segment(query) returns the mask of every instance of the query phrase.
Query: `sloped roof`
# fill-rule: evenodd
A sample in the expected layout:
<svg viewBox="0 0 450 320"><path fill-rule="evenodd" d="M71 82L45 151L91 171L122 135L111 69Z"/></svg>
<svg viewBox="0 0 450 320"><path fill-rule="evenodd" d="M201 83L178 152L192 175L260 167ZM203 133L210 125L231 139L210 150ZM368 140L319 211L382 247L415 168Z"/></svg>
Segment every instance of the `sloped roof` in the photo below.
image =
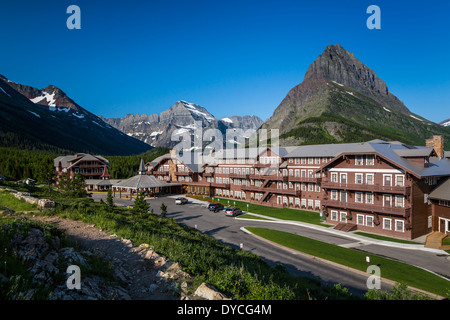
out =
<svg viewBox="0 0 450 320"><path fill-rule="evenodd" d="M150 189L160 187L178 186L182 184L175 184L166 182L158 179L151 175L140 174L125 180L123 180L113 185L113 187L131 189L137 190L144 189Z"/></svg>
<svg viewBox="0 0 450 320"><path fill-rule="evenodd" d="M448 179L442 183L429 194L429 198L434 199L450 201L450 178Z"/></svg>

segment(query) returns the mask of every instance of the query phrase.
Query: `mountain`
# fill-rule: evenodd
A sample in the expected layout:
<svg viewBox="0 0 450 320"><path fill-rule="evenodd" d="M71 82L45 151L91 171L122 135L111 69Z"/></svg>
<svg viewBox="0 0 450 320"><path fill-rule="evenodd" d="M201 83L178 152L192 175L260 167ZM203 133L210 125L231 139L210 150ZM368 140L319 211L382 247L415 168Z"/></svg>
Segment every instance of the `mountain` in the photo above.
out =
<svg viewBox="0 0 450 320"><path fill-rule="evenodd" d="M441 125L445 127L450 127L450 118L446 120L441 122L442 123L438 123Z"/></svg>
<svg viewBox="0 0 450 320"><path fill-rule="evenodd" d="M217 129L224 134L229 130L233 130L238 135L245 135L245 131L251 129L255 130L259 128L263 122L258 116L234 116L217 119L202 106L181 100L176 102L173 106L159 114L145 115L133 115L129 114L122 118L104 118L99 116L103 121L125 133L130 136L134 137L154 147L162 146L167 147L172 147L180 142L178 141L172 141L172 135L176 136L180 136L185 133L193 134L195 129L201 127L204 131L211 128Z"/></svg>
<svg viewBox="0 0 450 320"><path fill-rule="evenodd" d="M309 66L302 82L290 90L269 119L262 125L262 129L279 129L281 145L290 145L351 142L366 141L377 138L387 140L397 140L417 145L423 145L427 139L434 135L442 135L449 138L445 140L450 143L450 130L413 113L393 94L389 90L385 82L371 69L365 65L352 54L338 44L327 46L322 54Z"/></svg>
<svg viewBox="0 0 450 320"><path fill-rule="evenodd" d="M150 149L148 145L125 134L105 123L95 115L78 105L61 90L54 86L49 86L43 89L39 89L10 81L5 76L0 76L0 146L43 149L61 149L73 152L87 152L106 155L124 155L140 153Z"/></svg>

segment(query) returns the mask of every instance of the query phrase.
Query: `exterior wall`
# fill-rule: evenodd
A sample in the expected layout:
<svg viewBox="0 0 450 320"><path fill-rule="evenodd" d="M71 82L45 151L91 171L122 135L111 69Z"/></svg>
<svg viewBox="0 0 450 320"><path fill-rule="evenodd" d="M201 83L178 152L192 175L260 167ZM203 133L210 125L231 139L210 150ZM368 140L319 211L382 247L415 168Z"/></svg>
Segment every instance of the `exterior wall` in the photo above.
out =
<svg viewBox="0 0 450 320"><path fill-rule="evenodd" d="M433 200L432 207L432 215L433 231L438 231L450 235L450 201L445 201Z"/></svg>
<svg viewBox="0 0 450 320"><path fill-rule="evenodd" d="M358 230L366 231L394 237L409 239L413 236L411 230L407 230L411 223L410 219L411 209L411 187L413 182L408 174L376 155L349 155L337 160L329 167L325 177L322 181L322 186L325 190L324 201L325 208L328 215L326 221L331 224L346 223L356 224Z"/></svg>

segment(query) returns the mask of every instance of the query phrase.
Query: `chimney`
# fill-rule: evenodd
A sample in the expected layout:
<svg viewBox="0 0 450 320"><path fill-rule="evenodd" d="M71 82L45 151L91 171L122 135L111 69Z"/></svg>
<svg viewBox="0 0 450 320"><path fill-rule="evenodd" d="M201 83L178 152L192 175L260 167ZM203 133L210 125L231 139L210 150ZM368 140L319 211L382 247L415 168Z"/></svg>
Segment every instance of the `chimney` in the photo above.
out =
<svg viewBox="0 0 450 320"><path fill-rule="evenodd" d="M444 158L444 137L442 136L433 136L433 137L427 140L426 141L426 146L429 147L433 147L438 157L443 158Z"/></svg>
<svg viewBox="0 0 450 320"><path fill-rule="evenodd" d="M171 149L169 152L171 156L176 155L177 154L177 150L175 149Z"/></svg>

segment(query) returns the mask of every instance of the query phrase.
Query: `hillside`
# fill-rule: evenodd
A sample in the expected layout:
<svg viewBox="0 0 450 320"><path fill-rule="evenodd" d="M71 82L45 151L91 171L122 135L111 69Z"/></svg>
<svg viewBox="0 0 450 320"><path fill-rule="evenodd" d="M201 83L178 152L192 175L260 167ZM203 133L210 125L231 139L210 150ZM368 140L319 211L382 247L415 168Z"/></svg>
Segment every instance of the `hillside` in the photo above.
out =
<svg viewBox="0 0 450 320"><path fill-rule="evenodd" d="M446 146L450 147L450 130L413 113L394 95L390 92L385 82L378 77L375 72L366 66L353 55L338 44L328 46L320 56L309 66L302 83L291 89L269 119L263 124L262 128L269 129L280 129L281 145L319 144L325 143L360 142L375 139L382 139L390 141L398 140L415 145L424 145L425 141L433 135L443 135L447 142Z"/></svg>
<svg viewBox="0 0 450 320"><path fill-rule="evenodd" d="M105 123L95 115L78 105L61 90L54 86L49 86L41 90L9 81L4 77L0 75L0 146L30 149L49 150L65 150L73 152L87 152L106 155L123 155L140 153L152 148L140 141L126 135Z"/></svg>

